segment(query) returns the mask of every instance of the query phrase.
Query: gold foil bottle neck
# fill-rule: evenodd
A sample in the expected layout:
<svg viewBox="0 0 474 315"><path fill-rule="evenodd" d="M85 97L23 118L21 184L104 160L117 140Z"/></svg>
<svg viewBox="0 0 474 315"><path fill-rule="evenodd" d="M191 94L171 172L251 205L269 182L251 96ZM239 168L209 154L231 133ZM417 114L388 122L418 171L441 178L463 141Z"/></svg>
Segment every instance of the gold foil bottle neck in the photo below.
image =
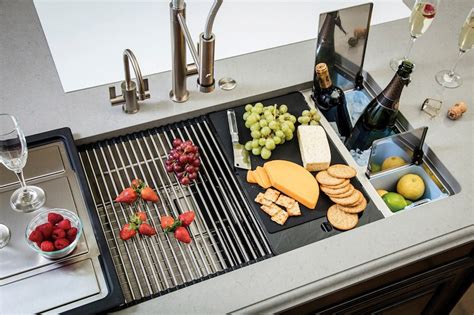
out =
<svg viewBox="0 0 474 315"><path fill-rule="evenodd" d="M315 66L315 70L317 75L319 84L321 88L328 88L332 86L332 82L330 78L328 68L326 64L324 63L320 63Z"/></svg>

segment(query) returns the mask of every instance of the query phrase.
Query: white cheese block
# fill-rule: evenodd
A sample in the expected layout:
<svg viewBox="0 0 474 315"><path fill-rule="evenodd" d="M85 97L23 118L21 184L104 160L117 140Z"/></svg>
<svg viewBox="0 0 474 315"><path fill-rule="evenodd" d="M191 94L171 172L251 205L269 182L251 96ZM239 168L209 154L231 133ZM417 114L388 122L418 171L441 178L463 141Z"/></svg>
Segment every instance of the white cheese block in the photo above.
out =
<svg viewBox="0 0 474 315"><path fill-rule="evenodd" d="M325 130L320 126L302 125L297 127L297 134L301 156L304 168L311 172L315 171L326 170L330 166L331 158L331 153Z"/></svg>

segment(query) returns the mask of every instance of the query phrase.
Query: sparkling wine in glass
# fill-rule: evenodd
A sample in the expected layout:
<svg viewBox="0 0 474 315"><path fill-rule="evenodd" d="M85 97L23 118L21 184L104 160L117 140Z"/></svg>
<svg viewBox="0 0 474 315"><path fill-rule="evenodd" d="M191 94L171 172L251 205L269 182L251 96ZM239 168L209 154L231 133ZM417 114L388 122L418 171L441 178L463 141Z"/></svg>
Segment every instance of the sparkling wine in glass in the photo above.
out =
<svg viewBox="0 0 474 315"><path fill-rule="evenodd" d="M441 85L448 88L456 88L462 85L463 81L461 76L455 72L457 64L465 53L474 47L474 7L468 15L461 29L459 36L458 43L459 51L459 55L456 61L450 70L443 70L437 73L435 77L437 82Z"/></svg>
<svg viewBox="0 0 474 315"><path fill-rule="evenodd" d="M11 207L15 210L21 212L31 212L40 208L44 205L46 199L44 191L40 188L35 186L26 185L23 173L23 169L27 161L28 153L26 141L25 137L14 116L7 114L0 114L0 163L16 174L20 183L21 187L14 191L10 199Z"/></svg>
<svg viewBox="0 0 474 315"><path fill-rule="evenodd" d="M417 0L414 5L412 11L409 21L411 40L409 47L404 57L400 58L395 58L390 61L390 66L392 70L397 71L399 66L403 60L409 60L416 39L423 35L431 25L437 12L439 0Z"/></svg>

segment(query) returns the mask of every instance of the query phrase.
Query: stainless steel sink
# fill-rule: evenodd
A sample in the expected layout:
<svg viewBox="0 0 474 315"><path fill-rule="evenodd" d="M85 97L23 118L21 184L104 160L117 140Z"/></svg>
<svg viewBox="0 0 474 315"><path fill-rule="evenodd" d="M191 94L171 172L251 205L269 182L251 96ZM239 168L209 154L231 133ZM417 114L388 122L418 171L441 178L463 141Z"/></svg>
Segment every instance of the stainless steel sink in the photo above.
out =
<svg viewBox="0 0 474 315"><path fill-rule="evenodd" d="M76 173L70 163L66 148L62 140L53 142L30 149L27 164L24 171L27 182L39 186L44 189L47 195L47 201L44 208L28 214L16 212L10 208L9 201L10 195L19 185L15 175L4 167L0 167L0 221L11 229L11 239L9 244L4 248L0 250L0 313L35 313L48 312L55 313L62 312L101 300L110 293L106 279L101 267L100 254L78 181ZM70 210L78 214L84 224L84 232L75 251L67 257L57 260L47 260L29 248L25 240L25 229L30 220L40 211L45 211L53 208L62 208Z"/></svg>

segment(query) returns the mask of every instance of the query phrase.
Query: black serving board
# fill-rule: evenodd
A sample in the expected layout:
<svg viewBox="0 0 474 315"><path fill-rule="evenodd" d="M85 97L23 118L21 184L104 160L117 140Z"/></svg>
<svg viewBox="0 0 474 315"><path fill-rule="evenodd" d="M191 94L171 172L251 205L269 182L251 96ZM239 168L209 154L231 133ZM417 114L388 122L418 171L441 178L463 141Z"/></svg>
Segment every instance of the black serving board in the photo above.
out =
<svg viewBox="0 0 474 315"><path fill-rule="evenodd" d="M317 204L316 209L311 210L300 204L302 215L295 217L289 217L284 226L282 226L272 221L268 215L261 210L259 205L254 200L257 194L265 190L256 184L249 184L246 180L247 170L234 168L235 173L240 183L254 210L269 233L274 233L326 216L327 209L334 203L321 191ZM209 118L216 132L216 136L222 147L226 158L233 168L233 156L232 145L228 126L226 110L209 114ZM290 113L298 117L304 109L309 109L302 93L295 92L286 95L261 101L266 106L276 104L287 104ZM269 160L287 160L302 165L296 131L295 129L294 137L291 141L287 141L283 145L279 145L273 151ZM250 130L246 128L242 117L245 110L245 103L241 106L234 108L236 115L239 134L239 142L242 144L251 139ZM331 164L347 164L330 138L328 138L331 151ZM251 159L252 169L263 165L266 161L260 157L251 155ZM364 192L360 184L355 178L350 181L354 187Z"/></svg>

